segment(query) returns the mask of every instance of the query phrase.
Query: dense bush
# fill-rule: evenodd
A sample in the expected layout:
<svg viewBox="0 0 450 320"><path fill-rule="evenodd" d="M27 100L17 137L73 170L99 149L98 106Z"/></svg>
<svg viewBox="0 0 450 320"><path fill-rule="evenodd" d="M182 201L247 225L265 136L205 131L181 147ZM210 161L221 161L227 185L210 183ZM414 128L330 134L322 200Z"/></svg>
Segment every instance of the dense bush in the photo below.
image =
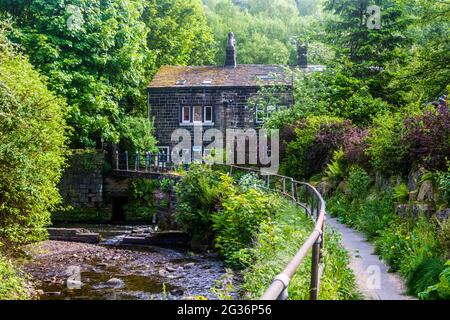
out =
<svg viewBox="0 0 450 320"><path fill-rule="evenodd" d="M350 124L338 118L337 117L310 117L295 124L295 139L288 144L285 157L280 169L287 175L300 179L308 178L315 174L320 173L330 161L334 152L342 146L345 134L349 128Z"/></svg>
<svg viewBox="0 0 450 320"><path fill-rule="evenodd" d="M246 267L248 262L245 258L245 249L251 247L262 223L273 217L279 207L279 197L265 193L255 189L251 188L242 193L238 193L224 197L222 204L222 209L213 215L212 219L214 223L213 228L216 234L215 241L215 248L224 256L227 263L236 268Z"/></svg>
<svg viewBox="0 0 450 320"><path fill-rule="evenodd" d="M0 300L12 300L25 299L29 298L29 293L26 289L26 281L19 274L16 268L9 259L0 254Z"/></svg>
<svg viewBox="0 0 450 320"><path fill-rule="evenodd" d="M45 228L50 222L50 212L60 201L60 195L56 186L59 181L66 153L65 148L67 128L64 119L65 102L47 89L45 79L38 74L23 56L17 53L5 39L0 28L0 244L5 242L8 247L43 239L46 234Z"/></svg>
<svg viewBox="0 0 450 320"><path fill-rule="evenodd" d="M450 156L450 114L447 104L442 104L437 109L433 108L415 116L406 118L405 123L405 128L407 133L401 144L410 144L409 155L409 161L417 166L421 166L428 170L445 170Z"/></svg>
<svg viewBox="0 0 450 320"><path fill-rule="evenodd" d="M398 220L385 230L381 232L381 236L376 241L376 250L391 267L395 271L399 271L404 277L408 277L412 271L424 261L433 258L439 258L446 249L441 247L440 243L436 236L437 232L436 226L425 217L421 216L417 221L404 221Z"/></svg>
<svg viewBox="0 0 450 320"><path fill-rule="evenodd" d="M445 265L445 269L441 273L438 280L435 284L430 286L425 290L418 295L422 299L433 299L450 300L450 259Z"/></svg>
<svg viewBox="0 0 450 320"><path fill-rule="evenodd" d="M221 183L221 175L207 166L192 164L187 174L183 175L181 179L176 186L176 190L178 202L179 211L177 215L177 220L185 230L195 237L199 237L207 240L212 237L212 214L219 209L221 192L219 186Z"/></svg>
<svg viewBox="0 0 450 320"><path fill-rule="evenodd" d="M404 115L399 113L395 113L391 114L383 114L374 119L374 126L370 129L367 141L368 146L366 152L370 159L371 164L376 171L386 176L396 175L400 174L403 175L407 174L411 166L408 160L409 143L405 140Z"/></svg>

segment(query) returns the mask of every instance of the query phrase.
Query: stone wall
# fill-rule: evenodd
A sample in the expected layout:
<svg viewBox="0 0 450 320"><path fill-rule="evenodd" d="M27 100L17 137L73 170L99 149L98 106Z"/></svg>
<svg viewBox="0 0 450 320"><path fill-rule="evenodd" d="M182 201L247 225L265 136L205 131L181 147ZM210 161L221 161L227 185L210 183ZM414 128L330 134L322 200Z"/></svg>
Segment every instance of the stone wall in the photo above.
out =
<svg viewBox="0 0 450 320"><path fill-rule="evenodd" d="M104 206L103 191L103 179L104 157L103 151L83 151L74 151L69 157L68 162L68 166L63 173L62 178L59 184L59 189L65 204L73 206L75 208L98 208Z"/></svg>

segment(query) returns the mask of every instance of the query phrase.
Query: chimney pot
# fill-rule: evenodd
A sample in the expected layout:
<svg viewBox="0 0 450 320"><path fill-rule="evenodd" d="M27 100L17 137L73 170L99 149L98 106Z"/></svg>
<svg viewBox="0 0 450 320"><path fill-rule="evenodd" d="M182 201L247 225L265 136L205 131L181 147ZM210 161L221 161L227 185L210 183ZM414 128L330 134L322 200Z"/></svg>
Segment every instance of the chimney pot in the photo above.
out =
<svg viewBox="0 0 450 320"><path fill-rule="evenodd" d="M237 64L237 57L236 42L235 38L234 33L230 32L228 35L228 42L226 50L225 67L236 68Z"/></svg>

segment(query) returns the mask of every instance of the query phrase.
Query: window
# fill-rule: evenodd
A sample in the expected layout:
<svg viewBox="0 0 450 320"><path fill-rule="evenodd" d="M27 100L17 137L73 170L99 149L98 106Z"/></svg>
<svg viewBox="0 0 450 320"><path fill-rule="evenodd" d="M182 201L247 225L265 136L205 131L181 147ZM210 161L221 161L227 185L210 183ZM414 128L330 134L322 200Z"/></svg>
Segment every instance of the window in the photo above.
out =
<svg viewBox="0 0 450 320"><path fill-rule="evenodd" d="M267 106L258 106L260 105L256 106L256 123L260 124L263 123L269 118L270 114L278 110L279 110L284 107L279 107L271 105Z"/></svg>
<svg viewBox="0 0 450 320"><path fill-rule="evenodd" d="M200 106L195 106L194 109L194 117L193 122L196 123L201 123L203 122L202 115L202 107Z"/></svg>
<svg viewBox="0 0 450 320"><path fill-rule="evenodd" d="M191 119L190 110L192 109L188 106L183 106L182 109L182 115L181 120L182 118L182 123L190 123Z"/></svg>
<svg viewBox="0 0 450 320"><path fill-rule="evenodd" d="M213 110L213 106L180 106L180 124L185 125L202 124L213 125L213 117L214 119Z"/></svg>
<svg viewBox="0 0 450 320"><path fill-rule="evenodd" d="M212 115L212 107L210 106L205 106L204 109L204 123L211 123L213 122Z"/></svg>

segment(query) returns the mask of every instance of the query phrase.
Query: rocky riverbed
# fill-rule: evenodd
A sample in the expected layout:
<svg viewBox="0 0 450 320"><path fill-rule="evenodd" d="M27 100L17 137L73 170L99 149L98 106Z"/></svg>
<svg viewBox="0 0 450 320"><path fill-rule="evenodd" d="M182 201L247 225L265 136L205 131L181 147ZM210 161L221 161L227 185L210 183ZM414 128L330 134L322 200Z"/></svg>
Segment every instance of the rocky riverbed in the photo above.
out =
<svg viewBox="0 0 450 320"><path fill-rule="evenodd" d="M26 247L31 258L25 266L24 270L32 276L34 286L40 299L98 299L102 300L151 299L189 299L203 297L210 299L217 298L210 290L225 273L225 268L223 264L214 254L198 255L182 251L153 247L137 248L123 248L99 245L52 241L47 241Z"/></svg>

